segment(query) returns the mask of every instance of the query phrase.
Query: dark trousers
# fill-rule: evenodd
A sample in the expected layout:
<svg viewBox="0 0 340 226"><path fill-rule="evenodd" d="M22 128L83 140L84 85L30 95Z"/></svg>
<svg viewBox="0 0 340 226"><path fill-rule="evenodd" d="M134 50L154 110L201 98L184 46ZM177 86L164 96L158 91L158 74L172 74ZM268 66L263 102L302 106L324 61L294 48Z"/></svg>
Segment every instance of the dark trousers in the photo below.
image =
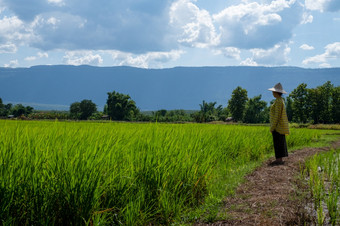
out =
<svg viewBox="0 0 340 226"><path fill-rule="evenodd" d="M286 157L288 156L288 152L287 147L285 135L283 135L275 131L271 134L273 135L273 139L275 152L275 157L278 158Z"/></svg>

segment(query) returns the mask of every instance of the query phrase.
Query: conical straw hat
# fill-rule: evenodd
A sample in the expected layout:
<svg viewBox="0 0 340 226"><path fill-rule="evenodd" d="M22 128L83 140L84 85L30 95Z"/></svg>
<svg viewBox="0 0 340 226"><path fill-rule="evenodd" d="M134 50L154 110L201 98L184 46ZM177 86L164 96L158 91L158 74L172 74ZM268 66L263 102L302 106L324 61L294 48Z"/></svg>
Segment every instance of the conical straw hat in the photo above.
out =
<svg viewBox="0 0 340 226"><path fill-rule="evenodd" d="M268 90L284 94L287 94L287 92L283 90L283 88L281 84L282 83L278 83L272 88L268 89Z"/></svg>

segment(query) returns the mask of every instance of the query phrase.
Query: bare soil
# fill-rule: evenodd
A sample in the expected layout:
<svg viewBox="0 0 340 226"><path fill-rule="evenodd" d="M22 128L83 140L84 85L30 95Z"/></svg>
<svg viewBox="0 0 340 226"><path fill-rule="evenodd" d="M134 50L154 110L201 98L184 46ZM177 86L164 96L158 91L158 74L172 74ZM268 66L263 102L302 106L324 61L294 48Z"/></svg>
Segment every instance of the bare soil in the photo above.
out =
<svg viewBox="0 0 340 226"><path fill-rule="evenodd" d="M245 178L245 182L239 186L234 196L228 197L224 200L224 206L219 214L219 218L224 220L211 223L197 223L196 225L279 225L308 225L312 224L312 216L309 216L305 208L310 200L306 187L306 183L304 183L300 173L306 159L320 152L327 151L332 148L336 149L340 147L340 139L329 147L317 148L306 148L289 153L288 157L284 158L285 164L273 166L269 164L275 159L270 159Z"/></svg>

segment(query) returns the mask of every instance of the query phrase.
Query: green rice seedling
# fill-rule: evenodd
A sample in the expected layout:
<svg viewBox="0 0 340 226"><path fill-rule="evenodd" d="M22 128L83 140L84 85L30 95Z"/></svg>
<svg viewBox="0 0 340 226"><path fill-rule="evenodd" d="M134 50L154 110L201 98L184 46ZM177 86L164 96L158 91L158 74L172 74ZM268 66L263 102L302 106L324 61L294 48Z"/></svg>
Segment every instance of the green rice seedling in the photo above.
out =
<svg viewBox="0 0 340 226"><path fill-rule="evenodd" d="M323 210L324 185L324 180L322 174L320 174L321 169L319 164L320 160L319 155L315 155L308 163L309 177L309 185L313 199L314 204L314 208L317 214L317 221L318 225L323 225L323 224L325 217Z"/></svg>
<svg viewBox="0 0 340 226"><path fill-rule="evenodd" d="M205 213L205 205L214 206L226 195L232 193L248 172L274 153L271 135L267 126L216 125L200 124L161 124L113 123L27 121L12 121L0 120L0 221L4 224L30 224L34 225L73 224L110 224L119 225L170 224L185 219L190 220ZM311 144L314 139L319 139L324 130L292 129L292 135L288 136L287 141L290 148ZM210 213L209 219L215 215Z"/></svg>
<svg viewBox="0 0 340 226"><path fill-rule="evenodd" d="M317 210L317 222L319 226L324 225L325 219L325 214L324 214L322 205L320 205Z"/></svg>
<svg viewBox="0 0 340 226"><path fill-rule="evenodd" d="M336 225L337 221L338 213L338 209L339 193L339 188L337 187L335 187L331 186L333 187L329 190L329 194L327 200L326 199L328 211L330 219L330 223L333 225Z"/></svg>
<svg viewBox="0 0 340 226"><path fill-rule="evenodd" d="M318 224L322 224L325 220L325 216L328 215L330 220L329 224L336 225L339 217L339 207L338 209L340 192L339 191L339 166L338 168L339 160L339 150L335 152L333 151L316 155L308 161L306 165L310 176L310 189L313 196L314 202L314 206L317 212L318 220ZM327 207L325 210L324 205L325 203Z"/></svg>

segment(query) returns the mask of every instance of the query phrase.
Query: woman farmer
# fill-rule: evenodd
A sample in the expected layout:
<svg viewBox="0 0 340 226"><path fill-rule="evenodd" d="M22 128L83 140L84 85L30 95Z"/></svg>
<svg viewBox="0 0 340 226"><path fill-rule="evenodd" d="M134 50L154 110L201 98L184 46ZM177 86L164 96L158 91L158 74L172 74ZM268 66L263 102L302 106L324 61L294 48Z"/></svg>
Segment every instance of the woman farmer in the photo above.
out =
<svg viewBox="0 0 340 226"><path fill-rule="evenodd" d="M283 157L287 157L288 155L286 140L285 135L289 134L288 120L285 107L284 100L281 96L287 93L283 89L281 84L277 83L273 88L267 89L273 92L273 95L276 99L272 105L270 109L270 132L272 133L276 160L271 165L278 165L283 164Z"/></svg>

